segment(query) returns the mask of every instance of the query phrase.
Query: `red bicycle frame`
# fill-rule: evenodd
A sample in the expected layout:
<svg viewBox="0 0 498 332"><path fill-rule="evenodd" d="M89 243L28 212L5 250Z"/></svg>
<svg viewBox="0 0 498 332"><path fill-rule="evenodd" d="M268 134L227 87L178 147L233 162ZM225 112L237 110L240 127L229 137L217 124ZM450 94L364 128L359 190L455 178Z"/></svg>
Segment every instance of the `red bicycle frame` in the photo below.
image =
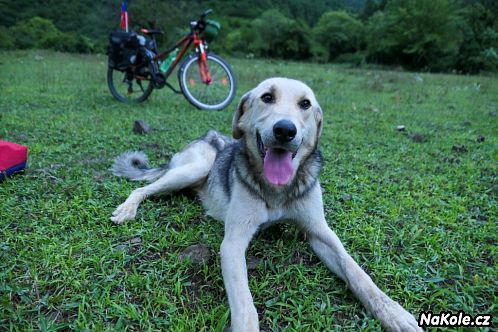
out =
<svg viewBox="0 0 498 332"><path fill-rule="evenodd" d="M205 48L204 42L198 35L196 31L195 27L192 27L192 31L190 34L183 37L172 47L164 52L160 53L153 58L153 61L160 60L164 60L174 49L181 48L177 56L164 75L169 78L169 76L186 53L193 43L196 53L199 53L199 69L201 77L202 82L208 85L212 83L212 79L207 63L207 54Z"/></svg>
<svg viewBox="0 0 498 332"><path fill-rule="evenodd" d="M194 46L200 53L199 69L203 83L208 84L208 85L212 83L212 79L208 68L207 61L207 54L204 48L204 45L202 40L198 38L197 39L197 34L194 34Z"/></svg>

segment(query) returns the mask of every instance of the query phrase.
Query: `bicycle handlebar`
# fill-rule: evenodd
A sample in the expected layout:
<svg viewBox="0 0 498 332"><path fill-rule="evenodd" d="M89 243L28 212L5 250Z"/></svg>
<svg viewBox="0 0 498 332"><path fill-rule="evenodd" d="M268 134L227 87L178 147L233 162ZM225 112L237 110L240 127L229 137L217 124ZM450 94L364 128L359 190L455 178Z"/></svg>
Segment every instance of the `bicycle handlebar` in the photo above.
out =
<svg viewBox="0 0 498 332"><path fill-rule="evenodd" d="M202 14L201 15L201 21L203 21L207 15L208 15L213 12L213 9L209 9L207 10Z"/></svg>
<svg viewBox="0 0 498 332"><path fill-rule="evenodd" d="M190 23L190 27L193 31L194 29L197 30L199 32L203 32L206 27L206 16L212 13L213 11L211 8L202 13L201 16L198 21L191 21Z"/></svg>
<svg viewBox="0 0 498 332"><path fill-rule="evenodd" d="M213 10L211 9L209 9L202 13L199 20L191 22L191 27L192 29L196 29L200 32L201 32L205 29L206 25L206 21L205 20L206 16L213 12Z"/></svg>

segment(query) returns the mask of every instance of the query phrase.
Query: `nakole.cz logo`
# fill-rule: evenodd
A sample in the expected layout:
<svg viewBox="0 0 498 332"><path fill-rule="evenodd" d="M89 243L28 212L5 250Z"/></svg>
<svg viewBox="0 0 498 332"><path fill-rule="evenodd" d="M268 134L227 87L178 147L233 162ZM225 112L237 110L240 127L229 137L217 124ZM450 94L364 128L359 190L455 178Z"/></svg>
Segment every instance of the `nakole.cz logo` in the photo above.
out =
<svg viewBox="0 0 498 332"><path fill-rule="evenodd" d="M438 314L437 315L430 311L426 312L421 312L419 316L418 325L421 327L485 327L491 325L492 315L478 315L472 316L461 311L457 313L446 312L442 312Z"/></svg>

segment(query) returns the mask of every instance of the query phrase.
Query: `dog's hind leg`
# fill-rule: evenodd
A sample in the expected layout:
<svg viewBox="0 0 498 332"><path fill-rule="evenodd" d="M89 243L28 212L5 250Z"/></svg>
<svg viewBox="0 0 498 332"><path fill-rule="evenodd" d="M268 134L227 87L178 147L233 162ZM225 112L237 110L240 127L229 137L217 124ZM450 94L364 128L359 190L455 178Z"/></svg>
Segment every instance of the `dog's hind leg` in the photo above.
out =
<svg viewBox="0 0 498 332"><path fill-rule="evenodd" d="M111 219L115 224L120 224L135 217L138 206L145 198L161 193L171 193L183 189L193 187L200 185L204 182L210 171L216 157L216 150L206 142L198 141L190 145L184 150L174 155L170 163L170 169L156 181L146 186L134 190L126 200L125 202L118 206L112 215Z"/></svg>

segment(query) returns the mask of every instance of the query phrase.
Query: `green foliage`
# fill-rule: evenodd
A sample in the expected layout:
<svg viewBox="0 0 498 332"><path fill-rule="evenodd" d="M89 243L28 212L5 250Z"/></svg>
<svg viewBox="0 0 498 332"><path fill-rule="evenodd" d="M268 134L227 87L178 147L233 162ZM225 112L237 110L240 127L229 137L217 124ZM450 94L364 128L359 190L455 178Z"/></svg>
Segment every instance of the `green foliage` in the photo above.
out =
<svg viewBox="0 0 498 332"><path fill-rule="evenodd" d="M60 32L50 20L39 17L34 17L26 21L22 21L9 29L10 32L15 41L15 47L20 49L37 48L49 48L49 45L53 45L59 37Z"/></svg>
<svg viewBox="0 0 498 332"><path fill-rule="evenodd" d="M489 9L478 3L467 8L464 13L466 23L463 30L464 39L459 50L457 60L457 68L462 71L475 73L482 69L491 71L498 70L498 24L497 17Z"/></svg>
<svg viewBox="0 0 498 332"><path fill-rule="evenodd" d="M5 27L1 26L0 27L0 49L13 49L15 45L15 41L9 29Z"/></svg>
<svg viewBox="0 0 498 332"><path fill-rule="evenodd" d="M170 46L189 30L189 22L196 19L200 13L208 8L215 9L212 18L222 23L222 28L211 49L218 53L248 57L252 56L287 59L310 60L321 62L346 62L354 64L371 63L402 66L413 70L452 71L477 73L482 70L498 71L498 1L491 0L334 0L255 0L250 2L215 0L204 1L194 0L177 1L171 0L129 0L128 5L131 29L137 31L142 27L153 27L164 30L166 34L158 37L159 47L163 49ZM25 0L12 1L0 0L0 49L25 48L49 48L74 52L103 52L108 41L109 33L119 26L121 0L69 0L65 1L49 0L36 2Z"/></svg>
<svg viewBox="0 0 498 332"><path fill-rule="evenodd" d="M24 0L26 1L18 1L0 0L0 25L7 27L14 26L16 22L25 18L24 14L29 7L30 1ZM32 16L30 12L29 17L37 16L34 13Z"/></svg>
<svg viewBox="0 0 498 332"><path fill-rule="evenodd" d="M288 59L301 59L309 57L311 44L309 36L309 29L305 23L290 19L278 11L273 9L265 12L251 23L255 33L255 38L254 43L251 47L260 56L285 58Z"/></svg>
<svg viewBox="0 0 498 332"><path fill-rule="evenodd" d="M265 12L272 9L278 11L288 18L305 21L308 26L313 26L323 13L330 10L348 9L353 10L357 10L362 7L364 0L315 0L311 2L308 0L253 0L251 1L210 1L209 6L215 9L216 13L221 13L221 15L228 17L236 17L249 19L253 19L260 16Z"/></svg>
<svg viewBox="0 0 498 332"><path fill-rule="evenodd" d="M386 0L379 1L377 0L366 0L365 4L361 12L360 17L361 19L365 21L366 20L378 11L383 11L386 5Z"/></svg>
<svg viewBox="0 0 498 332"><path fill-rule="evenodd" d="M383 37L386 33L388 25L387 24L386 14L381 11L377 11L368 20L365 27L366 51L368 56L368 60L378 63L391 63L395 61L395 57L390 50L396 45L396 41L392 39L384 38Z"/></svg>
<svg viewBox="0 0 498 332"><path fill-rule="evenodd" d="M461 31L463 23L460 9L454 0L392 0L387 3L385 13L373 15L367 31L368 39L367 51L369 59L376 59L382 62L395 62L411 68L425 68L437 70L450 69L454 63L454 59L457 54L463 38Z"/></svg>
<svg viewBox="0 0 498 332"><path fill-rule="evenodd" d="M365 59L366 57L364 52L362 51L356 51L358 52L350 53L345 53L341 54L334 59L334 62L339 63L350 64L356 66L360 66L365 65Z"/></svg>
<svg viewBox="0 0 498 332"><path fill-rule="evenodd" d="M252 28L251 21L245 20L239 20L235 23L231 22L233 28L234 24L237 28L227 29L223 29L226 33L225 39L221 38L217 41L224 45L224 49L228 52L235 55L242 56L247 55L247 53L255 54L256 51L253 46L256 39L256 31Z"/></svg>
<svg viewBox="0 0 498 332"><path fill-rule="evenodd" d="M354 53L360 49L362 41L363 27L361 22L346 12L342 11L331 11L323 14L320 19L314 27L312 31L315 43L313 53L316 60L323 61L329 61L334 60L338 55L349 53Z"/></svg>
<svg viewBox="0 0 498 332"><path fill-rule="evenodd" d="M90 39L73 32L65 33L58 30L54 24L50 20L39 17L34 17L28 20L20 22L9 28L4 28L0 29L0 37L5 36L5 39L1 38L0 48L7 49L28 49L32 48L43 49L52 49L60 51L83 53L89 53L94 51L94 45Z"/></svg>
<svg viewBox="0 0 498 332"><path fill-rule="evenodd" d="M49 47L56 50L65 52L82 53L90 53L94 51L95 47L93 42L88 38L82 35L73 32L68 33L61 33L56 43Z"/></svg>

